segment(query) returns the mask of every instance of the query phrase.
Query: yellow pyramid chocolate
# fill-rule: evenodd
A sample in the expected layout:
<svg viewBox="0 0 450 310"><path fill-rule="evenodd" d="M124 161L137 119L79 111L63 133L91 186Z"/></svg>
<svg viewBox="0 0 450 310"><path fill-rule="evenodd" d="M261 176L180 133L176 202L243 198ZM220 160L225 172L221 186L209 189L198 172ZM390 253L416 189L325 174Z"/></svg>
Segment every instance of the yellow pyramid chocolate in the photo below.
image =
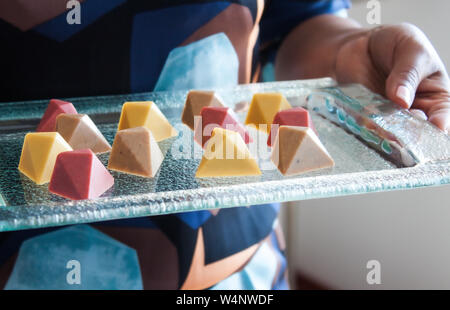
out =
<svg viewBox="0 0 450 310"><path fill-rule="evenodd" d="M25 137L18 169L21 172L33 181L39 185L47 183L50 181L57 155L62 152L69 151L73 151L69 144L65 141L59 133L55 132L38 132L36 133L28 133Z"/></svg>
<svg viewBox="0 0 450 310"><path fill-rule="evenodd" d="M145 127L151 131L156 141L158 142L177 135L177 131L172 126L153 101L144 101L142 102L125 102L122 107L118 130L139 127Z"/></svg>
<svg viewBox="0 0 450 310"><path fill-rule="evenodd" d="M253 96L249 109L245 122L246 125L254 125L257 129L265 131L268 133L270 132L271 125L275 116L279 111L291 108L291 106L285 97L280 93L258 93ZM265 126L259 126L261 125L267 125Z"/></svg>
<svg viewBox="0 0 450 310"><path fill-rule="evenodd" d="M196 173L196 177L212 177L235 176L241 176L260 175L261 173L256 161L251 155L244 141L239 133L221 128L215 128L212 133L211 137L205 145L205 151Z"/></svg>

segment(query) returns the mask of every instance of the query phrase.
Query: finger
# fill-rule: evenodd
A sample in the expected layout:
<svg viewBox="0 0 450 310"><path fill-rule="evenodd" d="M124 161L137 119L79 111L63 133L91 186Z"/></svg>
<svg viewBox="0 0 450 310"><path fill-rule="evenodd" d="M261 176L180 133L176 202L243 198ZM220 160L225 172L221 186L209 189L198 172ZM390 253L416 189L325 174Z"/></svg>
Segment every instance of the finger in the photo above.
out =
<svg viewBox="0 0 450 310"><path fill-rule="evenodd" d="M434 63L432 57L417 43L413 41L410 43L400 44L394 56L394 66L386 82L386 93L389 99L390 99L404 108L409 108L412 104L414 102L415 94L420 83L427 77L438 71Z"/></svg>
<svg viewBox="0 0 450 310"><path fill-rule="evenodd" d="M413 109L418 109L426 113L429 121L430 121L443 130L448 130L450 119L450 95L448 91L450 88L448 78L444 76L440 77L428 78L419 86L419 91L416 96L416 98L412 106Z"/></svg>
<svg viewBox="0 0 450 310"><path fill-rule="evenodd" d="M449 133L450 129L450 102L443 102L445 103L440 103L435 105L430 109L428 113L429 115L428 120L434 124L439 128L443 130L448 133Z"/></svg>

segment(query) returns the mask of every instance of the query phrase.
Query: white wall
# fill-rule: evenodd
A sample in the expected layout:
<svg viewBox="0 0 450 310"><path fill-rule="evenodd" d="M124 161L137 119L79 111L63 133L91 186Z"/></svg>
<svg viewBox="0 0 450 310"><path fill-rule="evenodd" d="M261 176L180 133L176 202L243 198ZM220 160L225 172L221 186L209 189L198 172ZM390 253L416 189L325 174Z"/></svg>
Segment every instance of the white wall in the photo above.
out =
<svg viewBox="0 0 450 310"><path fill-rule="evenodd" d="M439 187L327 199L306 201L291 204L285 210L289 224L287 228L288 252L291 276L298 270L309 277L332 288L345 289L450 289L450 186ZM407 21L414 23L426 31L448 66L450 62L450 44L449 40L450 20L450 0L384 0L382 4L382 22L389 23ZM381 276L382 284L378 286L369 286L366 282L366 262L372 259L380 260L381 266ZM366 1L356 1L349 14L365 25Z"/></svg>
<svg viewBox="0 0 450 310"><path fill-rule="evenodd" d="M450 186L396 192L392 192L307 201L292 206L289 211L291 215L290 230L291 234L290 245L290 266L292 271L298 268L306 275L331 288L352 289L450 289ZM368 285L366 281L367 272L366 265L368 261L375 259L381 263L381 276L382 284L378 286Z"/></svg>
<svg viewBox="0 0 450 310"><path fill-rule="evenodd" d="M384 24L396 24L402 22L408 22L414 24L423 30L427 35L439 53L448 69L450 66L450 42L449 38L450 24L450 0L380 0L381 6L381 22ZM366 17L368 12L367 5L368 0L353 0L353 6L349 13L350 17L356 20L362 25L368 27L372 26L367 24Z"/></svg>

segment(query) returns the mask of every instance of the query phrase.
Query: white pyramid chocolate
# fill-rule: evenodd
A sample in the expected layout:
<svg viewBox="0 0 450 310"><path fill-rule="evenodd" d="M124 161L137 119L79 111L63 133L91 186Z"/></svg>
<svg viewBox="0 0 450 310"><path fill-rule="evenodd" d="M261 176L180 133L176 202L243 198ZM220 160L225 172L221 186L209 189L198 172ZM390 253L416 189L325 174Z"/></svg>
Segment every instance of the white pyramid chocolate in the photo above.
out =
<svg viewBox="0 0 450 310"><path fill-rule="evenodd" d="M90 149L97 154L111 151L111 147L103 135L88 115L82 114L60 114L56 119L56 129L74 150Z"/></svg>
<svg viewBox="0 0 450 310"><path fill-rule="evenodd" d="M272 161L283 175L294 175L334 166L334 162L333 160L313 130L307 127L289 126L280 126L273 148L271 156Z"/></svg>

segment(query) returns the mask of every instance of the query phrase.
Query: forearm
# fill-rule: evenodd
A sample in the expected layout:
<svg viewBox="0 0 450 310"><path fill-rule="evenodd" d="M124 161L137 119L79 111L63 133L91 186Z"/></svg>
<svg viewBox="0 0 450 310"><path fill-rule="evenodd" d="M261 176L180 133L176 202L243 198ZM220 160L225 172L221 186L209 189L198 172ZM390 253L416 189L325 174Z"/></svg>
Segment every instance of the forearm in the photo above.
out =
<svg viewBox="0 0 450 310"><path fill-rule="evenodd" d="M291 32L283 41L278 51L275 63L275 74L277 80L288 80L314 78L328 76L336 78L335 69L336 57L340 49L347 41L366 34L368 30L363 28L353 20L333 15L320 15L309 20L297 26Z"/></svg>

